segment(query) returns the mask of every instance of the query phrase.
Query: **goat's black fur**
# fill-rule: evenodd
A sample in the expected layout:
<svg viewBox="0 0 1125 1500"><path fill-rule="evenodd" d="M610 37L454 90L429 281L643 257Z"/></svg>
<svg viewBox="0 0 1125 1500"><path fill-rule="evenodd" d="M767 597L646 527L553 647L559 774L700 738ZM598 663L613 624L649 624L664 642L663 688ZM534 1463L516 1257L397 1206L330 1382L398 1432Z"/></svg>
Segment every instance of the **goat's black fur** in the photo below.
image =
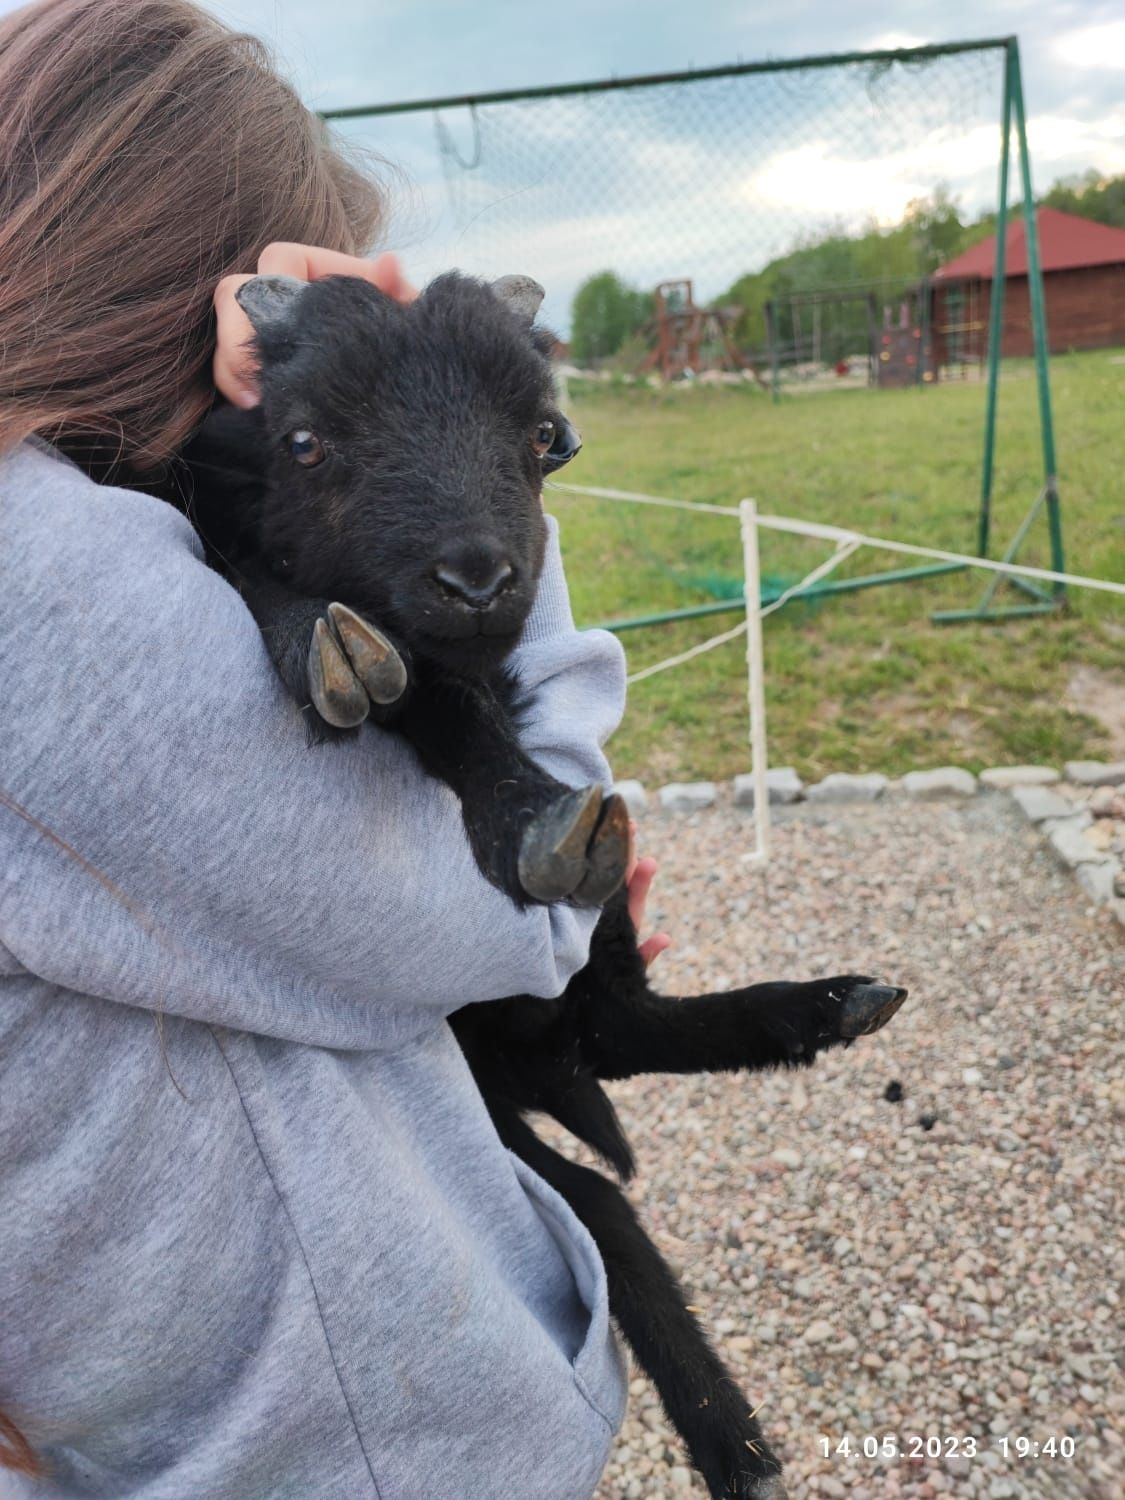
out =
<svg viewBox="0 0 1125 1500"><path fill-rule="evenodd" d="M530 608L545 549L540 497L543 471L576 446L553 397L545 340L482 284L451 274L440 278L412 305L394 303L364 283L336 278L245 303L256 326L263 403L250 413L218 409L185 459L193 489L185 502L216 562L243 591L289 691L306 705L316 636L340 628L328 605L339 600L377 626L405 665L408 686L390 701L370 704L371 718L410 739L427 770L457 790L482 872L518 901L527 902L528 829L536 852L557 824L585 846L586 873L570 897L596 904L620 881L623 834L619 814L569 793L524 755L513 723L514 682L504 664ZM746 1500L782 1496L779 1468L741 1392L694 1319L677 1282L616 1184L545 1146L524 1116L545 1111L626 1177L634 1172L630 1148L602 1082L649 1071L753 1070L810 1063L817 1052L884 1023L906 994L859 976L758 986L681 1001L658 996L649 986L622 890L605 903L586 966L557 1001L523 997L467 1006L450 1019L502 1140L566 1198L593 1236L606 1263L612 1313L715 1497ZM446 559L461 589L492 588L499 558L509 570L506 584L484 610L450 594L438 571ZM529 444L546 421L562 436L544 457ZM299 461L314 438L325 458L309 469Z"/></svg>

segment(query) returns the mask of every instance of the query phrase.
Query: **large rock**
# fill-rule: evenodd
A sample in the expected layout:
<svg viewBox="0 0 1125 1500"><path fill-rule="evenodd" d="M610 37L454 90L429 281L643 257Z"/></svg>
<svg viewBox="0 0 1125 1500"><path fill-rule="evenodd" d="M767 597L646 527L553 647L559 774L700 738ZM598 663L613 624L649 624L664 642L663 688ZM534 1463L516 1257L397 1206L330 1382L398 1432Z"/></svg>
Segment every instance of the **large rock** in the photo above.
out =
<svg viewBox="0 0 1125 1500"><path fill-rule="evenodd" d="M1106 862L1106 858L1102 851L1095 849L1085 838L1079 828L1072 826L1069 820L1053 827L1049 835L1049 842L1057 856L1066 866L1073 869L1085 864Z"/></svg>
<svg viewBox="0 0 1125 1500"><path fill-rule="evenodd" d="M1056 783L1060 779L1058 771L1052 768L1043 766L991 767L982 771L979 778L980 782L987 788L1005 790L1020 786L1040 786Z"/></svg>
<svg viewBox="0 0 1125 1500"><path fill-rule="evenodd" d="M1030 822L1039 823L1049 818L1065 818L1074 813L1074 805L1057 793L1040 787L1015 787L1010 795Z"/></svg>
<svg viewBox="0 0 1125 1500"><path fill-rule="evenodd" d="M1078 866L1075 873L1080 884L1094 902L1100 905L1108 904L1115 899L1115 879L1120 870L1115 861L1104 860L1099 863L1083 863Z"/></svg>
<svg viewBox="0 0 1125 1500"><path fill-rule="evenodd" d="M1052 817L1042 821L1040 828L1043 833L1049 835L1057 828L1066 826L1081 832L1092 827L1094 820L1092 815L1087 808L1072 806L1067 815L1060 817Z"/></svg>
<svg viewBox="0 0 1125 1500"><path fill-rule="evenodd" d="M1108 785L1116 785L1125 783L1125 761L1110 763L1091 761L1072 761L1066 763L1064 770L1065 780L1079 785L1089 787Z"/></svg>
<svg viewBox="0 0 1125 1500"><path fill-rule="evenodd" d="M877 773L855 775L847 773L832 773L822 780L806 789L806 799L811 802L835 802L839 803L872 802L882 796L888 785L888 777Z"/></svg>
<svg viewBox="0 0 1125 1500"><path fill-rule="evenodd" d="M1110 786L1102 786L1093 791L1087 804L1092 815L1099 819L1113 819L1125 821L1125 793Z"/></svg>
<svg viewBox="0 0 1125 1500"><path fill-rule="evenodd" d="M667 810L682 812L690 812L710 807L716 801L717 789L713 782L696 782L692 783L670 783L660 788L659 799L662 807Z"/></svg>
<svg viewBox="0 0 1125 1500"><path fill-rule="evenodd" d="M629 812L634 817L645 810L649 801L643 784L637 780L623 780L614 784L613 791L622 797L625 802Z"/></svg>
<svg viewBox="0 0 1125 1500"><path fill-rule="evenodd" d="M799 800L805 787L794 767L777 767L766 770L767 793L769 804L789 804ZM755 802L753 774L742 774L734 777L734 805L741 807L753 807Z"/></svg>
<svg viewBox="0 0 1125 1500"><path fill-rule="evenodd" d="M910 798L927 801L973 796L977 789L976 778L967 770L951 766L907 773L902 779L903 790Z"/></svg>

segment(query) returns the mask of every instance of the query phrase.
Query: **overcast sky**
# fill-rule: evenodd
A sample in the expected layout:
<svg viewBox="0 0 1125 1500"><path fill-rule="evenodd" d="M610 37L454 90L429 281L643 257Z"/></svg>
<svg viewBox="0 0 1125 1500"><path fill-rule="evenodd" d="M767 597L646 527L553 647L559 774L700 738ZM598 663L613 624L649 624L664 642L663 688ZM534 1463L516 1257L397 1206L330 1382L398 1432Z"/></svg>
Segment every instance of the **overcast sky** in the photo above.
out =
<svg viewBox="0 0 1125 1500"><path fill-rule="evenodd" d="M450 263L475 271L525 270L548 283L556 326L580 276L606 262L645 285L668 275L695 274L707 296L791 244L796 235L832 225L897 221L908 199L945 180L970 212L995 206L999 56L970 61L948 75L948 90L888 85L881 96L855 83L802 92L797 79L785 90L646 101L620 94L506 117L485 130L480 167L442 171L431 115L351 126L347 130L404 167L415 191L395 193L400 211L388 234L419 279ZM1036 188L1074 171L1125 172L1125 17L1121 0L899 0L893 7L866 0L694 0L577 0L541 8L507 0L209 0L208 9L271 42L309 104L321 108L532 86L806 54L1016 34L1020 38ZM442 119L461 157L471 160L477 145L468 115L449 113Z"/></svg>

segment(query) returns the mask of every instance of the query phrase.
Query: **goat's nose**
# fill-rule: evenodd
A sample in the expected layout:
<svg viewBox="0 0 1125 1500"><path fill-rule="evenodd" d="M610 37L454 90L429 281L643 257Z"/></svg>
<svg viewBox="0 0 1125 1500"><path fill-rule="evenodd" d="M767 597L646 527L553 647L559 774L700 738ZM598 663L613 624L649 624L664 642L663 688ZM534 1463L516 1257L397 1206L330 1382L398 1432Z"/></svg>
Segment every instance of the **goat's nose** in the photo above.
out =
<svg viewBox="0 0 1125 1500"><path fill-rule="evenodd" d="M490 558L480 566L449 562L439 564L434 571L434 576L443 590L450 596L476 610L488 610L513 577L513 568L506 559Z"/></svg>

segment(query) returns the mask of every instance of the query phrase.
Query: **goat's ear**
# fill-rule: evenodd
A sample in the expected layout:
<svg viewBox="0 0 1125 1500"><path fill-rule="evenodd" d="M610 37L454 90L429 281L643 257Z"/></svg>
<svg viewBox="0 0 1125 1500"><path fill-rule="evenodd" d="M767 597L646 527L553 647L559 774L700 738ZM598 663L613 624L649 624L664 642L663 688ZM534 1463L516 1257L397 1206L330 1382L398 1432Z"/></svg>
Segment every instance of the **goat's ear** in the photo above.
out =
<svg viewBox="0 0 1125 1500"><path fill-rule="evenodd" d="M307 290L308 283L292 277L281 275L259 275L242 284L235 292L236 299L248 317L256 334L265 337L280 332L289 324L298 298Z"/></svg>
<svg viewBox="0 0 1125 1500"><path fill-rule="evenodd" d="M519 275L508 275L491 282L491 290L530 330L545 295L544 289L530 277Z"/></svg>
<svg viewBox="0 0 1125 1500"><path fill-rule="evenodd" d="M540 461L544 474L556 472L576 457L582 446L581 436L567 418L560 416L555 425L556 429L553 442Z"/></svg>

